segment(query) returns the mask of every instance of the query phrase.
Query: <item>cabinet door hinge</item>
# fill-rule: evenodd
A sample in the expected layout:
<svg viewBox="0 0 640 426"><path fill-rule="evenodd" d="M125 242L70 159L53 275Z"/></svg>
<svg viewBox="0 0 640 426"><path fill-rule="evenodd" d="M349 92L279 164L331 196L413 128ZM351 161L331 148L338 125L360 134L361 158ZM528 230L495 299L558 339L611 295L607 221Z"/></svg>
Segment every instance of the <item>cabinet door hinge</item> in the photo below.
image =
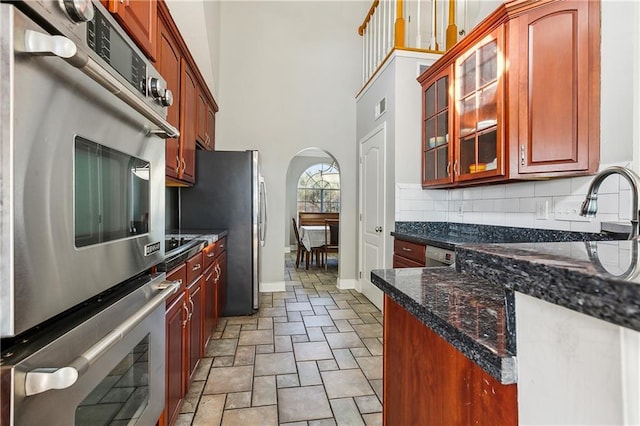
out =
<svg viewBox="0 0 640 426"><path fill-rule="evenodd" d="M362 273L360 270L359 274L359 278L362 279Z"/></svg>

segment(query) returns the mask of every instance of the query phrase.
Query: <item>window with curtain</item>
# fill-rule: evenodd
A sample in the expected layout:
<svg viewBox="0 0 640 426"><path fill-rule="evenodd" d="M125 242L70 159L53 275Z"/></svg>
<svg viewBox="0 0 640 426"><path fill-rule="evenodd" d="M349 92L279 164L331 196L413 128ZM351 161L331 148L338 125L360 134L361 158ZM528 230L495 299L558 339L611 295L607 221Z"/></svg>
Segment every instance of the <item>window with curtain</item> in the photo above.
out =
<svg viewBox="0 0 640 426"><path fill-rule="evenodd" d="M303 172L298 182L297 199L297 207L298 211L313 212L340 212L340 191L339 172L334 163L320 163L311 166Z"/></svg>

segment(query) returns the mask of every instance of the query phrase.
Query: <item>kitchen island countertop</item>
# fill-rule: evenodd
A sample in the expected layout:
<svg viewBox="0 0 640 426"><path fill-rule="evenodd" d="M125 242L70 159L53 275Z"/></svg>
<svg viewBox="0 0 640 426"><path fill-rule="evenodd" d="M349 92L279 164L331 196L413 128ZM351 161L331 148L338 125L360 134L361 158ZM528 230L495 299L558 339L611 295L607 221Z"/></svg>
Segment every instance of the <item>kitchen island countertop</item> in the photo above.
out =
<svg viewBox="0 0 640 426"><path fill-rule="evenodd" d="M514 301L514 292L519 292L636 331L640 331L640 283L638 261L639 243L635 241L616 241L489 244L456 246L456 268L420 268L372 271L372 283L503 384L517 381L514 366L517 355L515 321L517 310Z"/></svg>
<svg viewBox="0 0 640 426"><path fill-rule="evenodd" d="M460 273L450 267L372 270L372 282L382 290L397 303L503 384L510 384L516 382L515 347L515 336L513 332L513 324L507 321L514 316L507 312L514 305L505 301L512 297L501 287L484 280L473 279L465 274Z"/></svg>

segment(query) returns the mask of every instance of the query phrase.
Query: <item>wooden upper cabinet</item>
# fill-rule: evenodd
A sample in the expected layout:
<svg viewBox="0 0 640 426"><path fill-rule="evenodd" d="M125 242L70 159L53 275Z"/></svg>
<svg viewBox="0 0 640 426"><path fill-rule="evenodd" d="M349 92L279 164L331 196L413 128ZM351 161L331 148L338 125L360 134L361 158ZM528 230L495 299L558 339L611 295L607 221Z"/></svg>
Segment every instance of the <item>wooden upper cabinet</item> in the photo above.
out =
<svg viewBox="0 0 640 426"><path fill-rule="evenodd" d="M180 72L181 56L177 42L162 19L158 21L158 44L156 65L160 73L166 81L167 87L172 91L174 98L173 104L167 108L167 120L178 129L180 126ZM166 139L166 175L173 178L177 178L181 169L179 138L173 138L171 139Z"/></svg>
<svg viewBox="0 0 640 426"><path fill-rule="evenodd" d="M452 66L448 66L432 77L429 82L423 86L422 95L423 109L422 132L423 136L422 147L422 160L423 164L422 177L423 186L449 185L454 182L451 167L453 163L454 145L451 137L453 124L453 100L450 89L450 82L452 78Z"/></svg>
<svg viewBox="0 0 640 426"><path fill-rule="evenodd" d="M197 142L200 147L205 150L214 150L215 117L215 108L208 99L204 90L200 87L198 92L197 111Z"/></svg>
<svg viewBox="0 0 640 426"><path fill-rule="evenodd" d="M134 40L145 54L153 60L156 59L157 15L157 0L106 0L108 9Z"/></svg>
<svg viewBox="0 0 640 426"><path fill-rule="evenodd" d="M505 111L503 107L505 74L503 69L504 47L504 26L501 25L489 33L455 61L454 76L455 109L458 115L455 125L455 158L453 170L457 182L500 177L505 175L504 161L505 146L504 135Z"/></svg>
<svg viewBox="0 0 640 426"><path fill-rule="evenodd" d="M207 138L208 142L206 145L205 149L210 150L215 150L215 110L209 105L207 112Z"/></svg>
<svg viewBox="0 0 640 426"><path fill-rule="evenodd" d="M505 74L503 68L504 50L504 28L501 24L481 38L423 83L423 170L422 187L444 187L472 182L501 180L505 175L505 151L504 124L505 120L504 99Z"/></svg>
<svg viewBox="0 0 640 426"><path fill-rule="evenodd" d="M557 1L533 9L510 22L510 48L513 52L512 67L514 71L510 90L518 94L518 103L510 105L517 108L518 114L513 115L510 122L511 138L519 142L512 147L512 173L521 177L586 174L597 171L600 151L599 146L600 20L600 1Z"/></svg>
<svg viewBox="0 0 640 426"><path fill-rule="evenodd" d="M207 115L208 103L206 97L201 88L198 89L197 108L197 134L196 134L198 142L206 146L207 128Z"/></svg>
<svg viewBox="0 0 640 426"><path fill-rule="evenodd" d="M173 105L168 108L167 120L181 131L178 139L166 139L166 185L171 186L191 186L195 181L195 156L196 146L208 150L214 150L215 114L219 109L206 84L177 27L165 2L161 1L157 3L158 22L157 27L157 54L156 67L167 83L167 87L172 90L174 97Z"/></svg>
<svg viewBox="0 0 640 426"><path fill-rule="evenodd" d="M195 181L195 161L197 110L197 83L193 72L190 67L184 59L181 60L181 71L180 118L180 128L181 132L180 136L181 164L180 172L178 177L183 180L192 183Z"/></svg>
<svg viewBox="0 0 640 426"><path fill-rule="evenodd" d="M600 1L519 0L503 4L419 77L423 92L422 141L422 187L450 187L511 180L584 175L596 172L599 164L600 146L599 136L600 80Z"/></svg>

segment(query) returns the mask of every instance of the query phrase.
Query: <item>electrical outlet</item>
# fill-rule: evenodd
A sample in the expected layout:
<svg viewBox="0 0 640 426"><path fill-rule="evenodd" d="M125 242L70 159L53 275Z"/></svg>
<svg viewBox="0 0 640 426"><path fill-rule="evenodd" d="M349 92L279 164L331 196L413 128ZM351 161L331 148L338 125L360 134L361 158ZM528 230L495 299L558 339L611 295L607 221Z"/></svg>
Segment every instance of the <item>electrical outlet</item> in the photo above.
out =
<svg viewBox="0 0 640 426"><path fill-rule="evenodd" d="M568 221L590 222L591 218L580 216L580 201L575 202L565 201L556 205L554 209L554 216L555 220Z"/></svg>
<svg viewBox="0 0 640 426"><path fill-rule="evenodd" d="M535 218L539 220L548 220L549 218L549 201L547 200L539 200L537 201L536 202L536 213Z"/></svg>
<svg viewBox="0 0 640 426"><path fill-rule="evenodd" d="M463 215L463 207L462 203L460 203L457 208L457 215L460 217L464 216Z"/></svg>

